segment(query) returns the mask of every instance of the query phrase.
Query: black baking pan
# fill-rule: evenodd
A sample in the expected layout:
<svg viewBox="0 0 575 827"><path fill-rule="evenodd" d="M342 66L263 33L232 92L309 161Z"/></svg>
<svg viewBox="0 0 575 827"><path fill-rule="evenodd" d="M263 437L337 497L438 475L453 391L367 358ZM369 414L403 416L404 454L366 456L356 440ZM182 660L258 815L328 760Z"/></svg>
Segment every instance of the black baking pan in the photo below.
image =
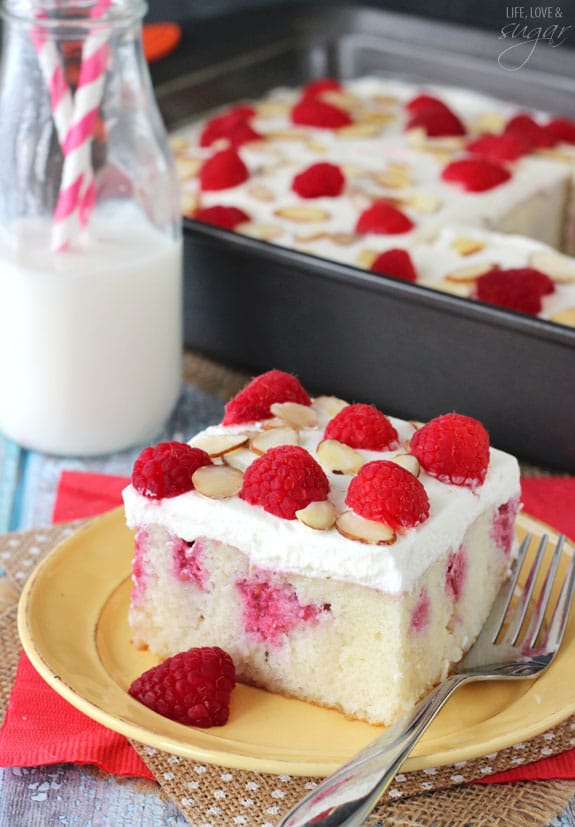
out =
<svg viewBox="0 0 575 827"><path fill-rule="evenodd" d="M185 346L252 372L276 367L296 373L311 393L335 393L350 400L372 402L389 414L422 420L453 409L481 419L490 431L492 443L528 461L560 470L575 472L575 329L384 277L185 219ZM571 116L575 114L574 51L567 46L549 49L541 42L517 72L503 69L497 60L503 47L499 35L387 12L368 5L326 4L297 4L233 14L187 27L184 19L182 43L177 53L153 69L159 105L169 128L231 101L258 97L279 84L295 86L324 75L347 78L376 74L476 89L524 105Z"/></svg>

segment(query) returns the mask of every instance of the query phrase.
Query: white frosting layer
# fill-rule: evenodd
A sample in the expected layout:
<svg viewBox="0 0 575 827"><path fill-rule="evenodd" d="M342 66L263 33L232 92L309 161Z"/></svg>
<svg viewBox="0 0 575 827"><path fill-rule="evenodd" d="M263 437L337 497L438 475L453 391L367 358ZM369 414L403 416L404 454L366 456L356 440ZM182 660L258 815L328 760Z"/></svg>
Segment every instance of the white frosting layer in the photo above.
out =
<svg viewBox="0 0 575 827"><path fill-rule="evenodd" d="M262 507L250 505L238 496L223 500L210 499L194 491L175 497L157 501L140 496L131 485L124 490L124 498L127 522L130 528L154 522L188 541L203 536L235 546L248 555L253 563L259 567L308 576L338 579L373 587L389 593L409 591L421 574L437 559L449 550L458 548L470 524L487 509L498 506L519 495L519 470L515 457L491 448L488 472L484 483L475 493L467 488L442 483L422 472L419 478L426 490L430 501L430 517L425 523L398 536L396 542L389 546L372 546L342 537L335 528L328 531L313 530L296 520L281 519L267 513ZM339 511L344 510L344 501L350 477L328 473L331 488L330 497ZM325 428L325 418L317 429L301 431L301 444L313 454ZM414 429L409 423L391 418L404 446ZM366 460L387 459L398 453L406 453L401 445L395 452L358 451ZM245 432L248 426L227 428L214 426L201 433ZM256 456L245 450L247 462L252 461Z"/></svg>

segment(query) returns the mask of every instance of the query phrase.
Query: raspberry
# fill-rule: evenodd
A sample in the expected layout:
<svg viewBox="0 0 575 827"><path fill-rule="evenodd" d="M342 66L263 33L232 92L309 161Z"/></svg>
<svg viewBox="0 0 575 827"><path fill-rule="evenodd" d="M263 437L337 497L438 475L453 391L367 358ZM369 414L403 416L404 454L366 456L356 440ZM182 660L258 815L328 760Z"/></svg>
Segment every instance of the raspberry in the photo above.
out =
<svg viewBox="0 0 575 827"><path fill-rule="evenodd" d="M157 713L180 723L204 728L224 725L229 717L231 693L236 684L235 666L230 655L215 645L190 649L170 657L158 665L146 671L133 681L128 691L131 696Z"/></svg>
<svg viewBox="0 0 575 827"><path fill-rule="evenodd" d="M304 508L310 503L327 499L329 488L329 482L323 470L313 457L301 446L284 445L272 448L252 462L245 472L240 497L253 505L260 505L269 513L285 519L295 519L297 510Z"/></svg>
<svg viewBox="0 0 575 827"><path fill-rule="evenodd" d="M530 144L532 149L552 146L555 142L552 133L548 131L546 127L542 126L533 119L530 115L524 114L520 114L511 118L506 125L504 130L504 134L515 134L520 136Z"/></svg>
<svg viewBox="0 0 575 827"><path fill-rule="evenodd" d="M415 225L407 215L397 208L390 204L384 201L378 201L373 204L362 212L359 217L355 228L356 232L360 234L375 233L380 234L401 234L410 231Z"/></svg>
<svg viewBox="0 0 575 827"><path fill-rule="evenodd" d="M159 443L155 446L150 446L142 450L134 463L131 480L134 487L141 495L157 500L166 497L173 497L193 489L192 476L195 470L199 467L212 464L211 457L204 451L181 442L172 441Z"/></svg>
<svg viewBox="0 0 575 827"><path fill-rule="evenodd" d="M321 96L322 93L329 91L340 91L342 87L340 83L336 80L331 78L324 78L309 82L303 89L303 97L314 97Z"/></svg>
<svg viewBox="0 0 575 827"><path fill-rule="evenodd" d="M379 254L370 267L371 271L403 280L413 282L417 282L417 272L410 255L406 250L399 248L393 248Z"/></svg>
<svg viewBox="0 0 575 827"><path fill-rule="evenodd" d="M228 189L237 186L249 178L248 169L235 149L229 148L217 152L211 157L205 161L200 170L199 174L200 186L203 191Z"/></svg>
<svg viewBox="0 0 575 827"><path fill-rule="evenodd" d="M324 439L333 439L355 448L378 451L394 449L397 445L398 433L386 416L373 406L368 404L359 403L345 406L328 422L324 434Z"/></svg>
<svg viewBox="0 0 575 827"><path fill-rule="evenodd" d="M504 167L494 162L481 158L475 159L454 160L444 168L441 176L444 181L460 185L465 190L471 192L481 192L493 189L511 178L511 173Z"/></svg>
<svg viewBox="0 0 575 827"><path fill-rule="evenodd" d="M451 413L434 418L414 433L410 443L411 450L427 473L443 482L474 488L484 483L489 461L489 436L483 425L476 419L456 413Z"/></svg>
<svg viewBox="0 0 575 827"><path fill-rule="evenodd" d="M245 212L237 207L221 205L215 205L209 207L199 208L193 216L195 220L226 229L232 230L237 226L242 223L250 221L250 216Z"/></svg>
<svg viewBox="0 0 575 827"><path fill-rule="evenodd" d="M512 269L494 269L484 274L477 279L475 289L475 298L485 302L532 315L536 315L542 310L542 297L555 292L555 286L552 280L545 274L532 267Z"/></svg>
<svg viewBox="0 0 575 827"><path fill-rule="evenodd" d="M210 147L216 140L227 139L232 146L238 146L249 140L254 140L261 137L249 124L249 120L255 115L255 109L248 105L238 105L231 108L207 121L204 126L200 135L199 142L201 147Z"/></svg>
<svg viewBox="0 0 575 827"><path fill-rule="evenodd" d="M525 137L518 133L509 132L499 135L487 134L483 135L467 144L465 148L471 154L476 155L493 162L500 162L514 161L532 151L532 145Z"/></svg>
<svg viewBox="0 0 575 827"><path fill-rule="evenodd" d="M553 144L564 143L575 144L575 120L570 120L566 118L554 118L545 127L546 132L550 134Z"/></svg>
<svg viewBox="0 0 575 827"><path fill-rule="evenodd" d="M406 124L406 129L423 128L429 136L434 137L458 135L466 135L466 129L459 117L443 102L431 96L421 95L411 101L407 106L410 115Z"/></svg>
<svg viewBox="0 0 575 827"><path fill-rule="evenodd" d="M292 184L292 190L298 194L301 198L313 198L325 196L332 197L336 197L340 195L343 190L345 183L345 178L339 166L329 163L322 162L313 164L294 177Z"/></svg>
<svg viewBox="0 0 575 827"><path fill-rule="evenodd" d="M346 111L336 106L323 101L316 97L308 95L301 98L293 107L291 111L291 119L294 124L308 126L330 129L335 129L352 124L352 119Z"/></svg>
<svg viewBox="0 0 575 827"><path fill-rule="evenodd" d="M222 424L230 425L263 420L271 417L270 406L276 402L294 402L305 405L311 405L311 399L297 378L291 374L276 370L271 370L256 377L225 405L225 413Z"/></svg>
<svg viewBox="0 0 575 827"><path fill-rule="evenodd" d="M346 498L346 504L357 514L367 519L385 523L395 530L414 527L425 521L429 515L429 501L424 486L413 474L392 461L377 460L365 464L351 481Z"/></svg>

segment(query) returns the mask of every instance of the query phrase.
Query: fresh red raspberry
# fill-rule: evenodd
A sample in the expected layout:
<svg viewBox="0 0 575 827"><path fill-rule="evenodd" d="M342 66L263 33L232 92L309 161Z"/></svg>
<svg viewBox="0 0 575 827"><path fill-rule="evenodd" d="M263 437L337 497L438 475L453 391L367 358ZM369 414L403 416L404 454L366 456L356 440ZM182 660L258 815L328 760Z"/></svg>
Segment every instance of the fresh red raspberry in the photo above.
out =
<svg viewBox="0 0 575 827"><path fill-rule="evenodd" d="M415 432L410 441L411 452L417 457L421 466L427 473L443 482L475 488L484 482L489 462L489 436L483 425L476 419L456 413L451 413L434 418Z"/></svg>
<svg viewBox="0 0 575 827"><path fill-rule="evenodd" d="M214 646L193 648L170 657L158 665L146 671L133 681L128 691L131 696L157 713L180 723L204 728L224 725L229 719L231 693L236 684L235 666L230 655L221 648Z"/></svg>
<svg viewBox="0 0 575 827"><path fill-rule="evenodd" d="M301 98L293 107L291 111L291 119L293 124L330 129L335 129L352 124L352 120L349 114L341 108L323 101L319 98L308 94Z"/></svg>
<svg viewBox="0 0 575 827"><path fill-rule="evenodd" d="M417 282L417 272L410 255L406 250L399 248L393 248L379 254L370 267L371 271L375 272L379 274L391 276L406 281L413 282Z"/></svg>
<svg viewBox="0 0 575 827"><path fill-rule="evenodd" d="M142 450L134 463L131 480L134 488L142 495L152 499L159 499L167 497L173 497L193 489L192 476L198 467L212 464L211 458L206 452L182 442L171 441L159 443L155 446L150 446Z"/></svg>
<svg viewBox="0 0 575 827"><path fill-rule="evenodd" d="M237 186L249 178L249 171L236 150L231 147L217 152L203 163L199 173L200 186L203 191L223 190Z"/></svg>
<svg viewBox="0 0 575 827"><path fill-rule="evenodd" d="M362 234L374 233L381 234L402 234L410 231L415 225L407 215L391 204L383 200L374 203L360 214L355 229L357 233Z"/></svg>
<svg viewBox="0 0 575 827"><path fill-rule="evenodd" d="M336 197L341 194L345 185L345 178L339 166L329 163L322 162L313 164L294 177L291 189L303 198Z"/></svg>
<svg viewBox="0 0 575 827"><path fill-rule="evenodd" d="M250 217L246 212L239 208L233 206L219 205L214 205L209 207L200 208L194 213L193 218L198 221L222 228L232 230L236 228L239 224L250 221Z"/></svg>
<svg viewBox="0 0 575 827"><path fill-rule="evenodd" d="M329 492L329 482L323 470L315 459L303 448L299 446L285 445L269 449L245 470L240 497L251 504L262 506L267 512L279 517L292 520L296 518L296 511L306 507L309 503L326 500Z"/></svg>
<svg viewBox="0 0 575 827"><path fill-rule="evenodd" d="M550 120L545 129L551 136L553 144L562 143L575 144L575 120L571 120L566 118L555 118Z"/></svg>
<svg viewBox="0 0 575 827"><path fill-rule="evenodd" d="M309 82L303 89L302 92L303 96L315 97L320 96L325 92L332 91L340 91L342 88L340 83L336 80L332 78L324 78Z"/></svg>
<svg viewBox="0 0 575 827"><path fill-rule="evenodd" d="M391 450L397 446L398 436L397 431L385 415L372 405L357 403L342 408L327 424L324 434L324 439L333 439L355 448L378 451Z"/></svg>
<svg viewBox="0 0 575 827"><path fill-rule="evenodd" d="M483 192L494 188L508 181L511 177L511 173L501 165L483 158L464 158L450 163L443 170L441 176L444 181L458 185L463 189L470 192Z"/></svg>
<svg viewBox="0 0 575 827"><path fill-rule="evenodd" d="M227 403L225 407L225 413L222 424L231 425L264 420L271 417L270 407L273 403L294 402L307 406L311 405L311 399L297 378L291 374L278 370L271 370L256 377Z"/></svg>
<svg viewBox="0 0 575 827"><path fill-rule="evenodd" d="M475 286L475 298L485 302L532 315L536 315L542 310L542 297L555 292L555 286L552 280L546 274L533 268L528 267L513 269L494 269L480 276L477 280Z"/></svg>
<svg viewBox="0 0 575 827"><path fill-rule="evenodd" d="M405 129L423 128L429 137L433 137L462 135L466 134L465 126L456 114L444 103L440 100L432 97L422 95L411 101L411 109L408 103L409 116L406 123Z"/></svg>
<svg viewBox="0 0 575 827"><path fill-rule="evenodd" d="M367 519L385 523L395 530L414 527L425 521L429 515L429 501L424 486L413 474L392 461L377 460L365 464L352 480L348 488L346 503L356 514Z"/></svg>
<svg viewBox="0 0 575 827"><path fill-rule="evenodd" d="M483 135L467 144L465 148L471 154L476 155L493 162L507 162L514 161L532 151L532 143L519 133L510 132L498 135L490 134Z"/></svg>
<svg viewBox="0 0 575 827"><path fill-rule="evenodd" d="M510 119L507 123L504 130L504 134L517 134L530 143L532 149L547 147L552 146L555 142L553 135L547 128L541 125L531 116L527 114L518 114Z"/></svg>
<svg viewBox="0 0 575 827"><path fill-rule="evenodd" d="M201 147L208 147L218 140L227 139L231 145L236 147L249 140L255 140L261 137L249 124L250 119L255 115L255 108L249 105L238 105L231 108L207 121L204 126L200 135L199 142Z"/></svg>

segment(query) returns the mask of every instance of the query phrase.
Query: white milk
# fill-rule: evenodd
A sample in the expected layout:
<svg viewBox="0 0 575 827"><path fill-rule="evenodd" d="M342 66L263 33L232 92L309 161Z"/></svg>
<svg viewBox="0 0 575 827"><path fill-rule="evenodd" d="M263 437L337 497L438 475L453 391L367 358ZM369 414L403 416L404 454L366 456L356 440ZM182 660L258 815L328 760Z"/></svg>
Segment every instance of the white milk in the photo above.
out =
<svg viewBox="0 0 575 827"><path fill-rule="evenodd" d="M25 219L12 226L9 238L0 241L0 430L23 446L51 453L89 455L115 451L152 439L176 403L181 385L182 329L182 283L181 242L170 240L131 215L121 212L110 218L92 216L88 238L77 248L54 256L50 252L50 223Z"/></svg>

